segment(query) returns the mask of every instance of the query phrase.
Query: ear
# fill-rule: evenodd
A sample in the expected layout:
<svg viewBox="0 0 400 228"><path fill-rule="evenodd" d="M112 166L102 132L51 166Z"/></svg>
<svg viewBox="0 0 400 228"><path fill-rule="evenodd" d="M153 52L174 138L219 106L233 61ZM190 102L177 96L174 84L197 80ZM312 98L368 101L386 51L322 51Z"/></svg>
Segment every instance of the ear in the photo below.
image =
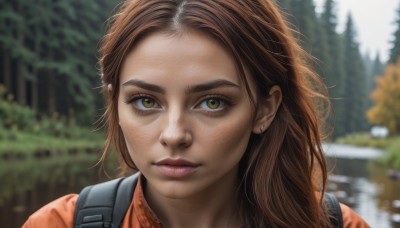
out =
<svg viewBox="0 0 400 228"><path fill-rule="evenodd" d="M278 110L282 100L282 92L280 87L276 85L275 85L270 89L269 96L266 100L258 101L260 102L257 110L256 117L253 128L253 133L258 134L262 134L270 125L275 117L276 113Z"/></svg>

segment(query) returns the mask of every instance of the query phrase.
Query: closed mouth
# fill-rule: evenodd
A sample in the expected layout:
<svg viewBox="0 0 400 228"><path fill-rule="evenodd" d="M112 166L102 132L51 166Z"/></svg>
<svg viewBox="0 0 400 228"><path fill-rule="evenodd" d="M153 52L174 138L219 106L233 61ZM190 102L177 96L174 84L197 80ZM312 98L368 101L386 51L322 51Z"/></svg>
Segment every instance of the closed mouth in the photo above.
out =
<svg viewBox="0 0 400 228"><path fill-rule="evenodd" d="M160 166L168 166L185 167L197 167L201 165L182 159L177 159L167 158L169 159L164 159L155 163L155 165Z"/></svg>

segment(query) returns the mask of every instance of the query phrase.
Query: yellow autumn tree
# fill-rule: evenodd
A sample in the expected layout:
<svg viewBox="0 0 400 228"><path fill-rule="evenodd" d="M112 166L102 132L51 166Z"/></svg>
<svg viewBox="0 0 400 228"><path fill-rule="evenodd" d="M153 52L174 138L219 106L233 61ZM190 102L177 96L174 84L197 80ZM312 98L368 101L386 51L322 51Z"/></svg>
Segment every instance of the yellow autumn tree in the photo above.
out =
<svg viewBox="0 0 400 228"><path fill-rule="evenodd" d="M391 133L400 133L400 57L396 64L388 64L383 75L375 77L376 85L376 89L371 93L371 97L375 104L367 113L367 117L370 122L374 124L383 125L389 129Z"/></svg>

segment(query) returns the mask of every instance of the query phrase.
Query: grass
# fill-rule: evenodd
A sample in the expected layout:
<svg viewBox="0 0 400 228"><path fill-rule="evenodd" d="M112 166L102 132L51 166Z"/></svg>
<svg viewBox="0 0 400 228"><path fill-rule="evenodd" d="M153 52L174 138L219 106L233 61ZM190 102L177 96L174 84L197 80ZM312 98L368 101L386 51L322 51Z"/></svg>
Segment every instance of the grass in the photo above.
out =
<svg viewBox="0 0 400 228"><path fill-rule="evenodd" d="M28 157L33 155L36 153L42 153L44 152L52 155L55 154L65 154L69 152L79 151L86 150L99 150L102 148L104 141L103 137L101 133L95 133L87 132L91 135L87 137L74 137L70 138L62 137L57 137L48 135L40 134L35 134L15 131L11 131L6 134L2 140L0 140L0 156L7 157L19 156Z"/></svg>
<svg viewBox="0 0 400 228"><path fill-rule="evenodd" d="M373 138L367 133L353 133L355 134L350 134L343 137L337 139L335 143L342 144L347 144L359 146L364 147L372 147L379 148L386 151L386 155L382 158L378 158L378 161L384 165L398 169L400 169L400 135L391 136L386 138Z"/></svg>
<svg viewBox="0 0 400 228"><path fill-rule="evenodd" d="M400 140L396 140L389 145L387 149L387 154L383 158L379 159L379 161L388 166L398 169L400 169Z"/></svg>
<svg viewBox="0 0 400 228"><path fill-rule="evenodd" d="M393 136L385 138L375 138L371 137L369 133L353 133L355 134L350 134L343 137L338 138L335 143L342 144L348 144L363 147L373 147L383 149L387 149L388 146L392 143L400 140L400 136Z"/></svg>
<svg viewBox="0 0 400 228"><path fill-rule="evenodd" d="M17 103L11 99L3 99L3 97L0 84L0 159L9 160L13 158L21 159L32 156L37 157L48 157L53 155L72 154L76 154L82 152L86 152L90 153L101 150L104 142L104 136L102 132L93 132L88 126L83 123L78 123L75 117L71 116L67 117L54 113L49 116L44 115L39 113L35 110Z"/></svg>

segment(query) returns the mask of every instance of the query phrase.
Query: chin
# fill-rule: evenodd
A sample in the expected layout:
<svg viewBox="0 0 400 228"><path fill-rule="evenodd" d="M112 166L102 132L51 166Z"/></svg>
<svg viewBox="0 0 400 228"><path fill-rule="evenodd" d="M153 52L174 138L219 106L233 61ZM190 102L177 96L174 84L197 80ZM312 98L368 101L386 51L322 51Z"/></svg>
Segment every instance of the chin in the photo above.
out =
<svg viewBox="0 0 400 228"><path fill-rule="evenodd" d="M201 194L203 188L197 184L195 183L179 181L169 180L167 181L161 181L164 183L155 183L155 185L152 185L157 192L167 198L174 199L185 199L194 197L197 195Z"/></svg>

